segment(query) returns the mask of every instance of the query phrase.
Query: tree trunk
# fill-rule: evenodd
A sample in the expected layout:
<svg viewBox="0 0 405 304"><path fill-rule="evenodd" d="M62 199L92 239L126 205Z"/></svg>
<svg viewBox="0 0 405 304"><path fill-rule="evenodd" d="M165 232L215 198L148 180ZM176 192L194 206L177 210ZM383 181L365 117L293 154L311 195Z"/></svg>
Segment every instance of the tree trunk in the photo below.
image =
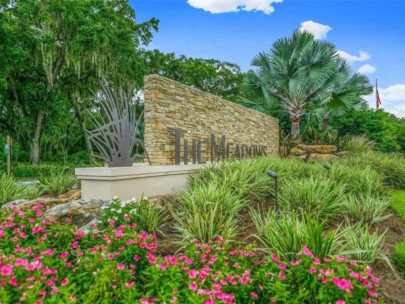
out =
<svg viewBox="0 0 405 304"><path fill-rule="evenodd" d="M323 118L321 126L321 131L326 131L328 128L328 118Z"/></svg>
<svg viewBox="0 0 405 304"><path fill-rule="evenodd" d="M93 148L91 143L86 133L86 128L83 116L80 108L76 102L74 101L72 96L70 96L70 100L72 105L74 109L75 115L79 123L80 128L82 132L86 147L87 151L89 155L89 159L91 164L95 163L95 160L93 156Z"/></svg>
<svg viewBox="0 0 405 304"><path fill-rule="evenodd" d="M39 110L37 116L37 121L36 128L33 140L32 139L31 154L31 160L32 164L38 164L40 159L40 140L42 132L42 128L45 114L43 110Z"/></svg>
<svg viewBox="0 0 405 304"><path fill-rule="evenodd" d="M301 119L299 118L290 118L291 122L291 136L294 143L298 144L302 142L300 131L300 123Z"/></svg>

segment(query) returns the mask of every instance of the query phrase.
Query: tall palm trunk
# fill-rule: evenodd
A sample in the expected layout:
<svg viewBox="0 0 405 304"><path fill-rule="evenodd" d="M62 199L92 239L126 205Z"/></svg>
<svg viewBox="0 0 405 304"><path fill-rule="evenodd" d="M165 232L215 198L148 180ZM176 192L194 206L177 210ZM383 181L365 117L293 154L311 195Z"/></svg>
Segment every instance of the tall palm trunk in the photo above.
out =
<svg viewBox="0 0 405 304"><path fill-rule="evenodd" d="M36 128L32 142L31 151L31 160L32 164L38 164L40 159L40 142L42 130L43 123L45 115L44 111L40 110L38 111Z"/></svg>
<svg viewBox="0 0 405 304"><path fill-rule="evenodd" d="M294 143L298 144L302 142L302 140L300 132L300 124L301 118L297 117L290 117L291 125L291 136Z"/></svg>

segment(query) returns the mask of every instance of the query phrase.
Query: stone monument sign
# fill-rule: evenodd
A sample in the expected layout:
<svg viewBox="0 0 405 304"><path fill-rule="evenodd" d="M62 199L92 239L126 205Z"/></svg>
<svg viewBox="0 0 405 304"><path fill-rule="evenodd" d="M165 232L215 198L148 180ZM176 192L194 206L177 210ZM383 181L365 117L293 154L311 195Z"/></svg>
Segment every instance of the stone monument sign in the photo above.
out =
<svg viewBox="0 0 405 304"><path fill-rule="evenodd" d="M145 76L145 110L144 114L145 124L145 147L152 165L176 165L203 164L207 162L226 159L238 159L257 156L278 156L279 144L279 128L277 119L257 111L246 108L234 103L157 75Z"/></svg>

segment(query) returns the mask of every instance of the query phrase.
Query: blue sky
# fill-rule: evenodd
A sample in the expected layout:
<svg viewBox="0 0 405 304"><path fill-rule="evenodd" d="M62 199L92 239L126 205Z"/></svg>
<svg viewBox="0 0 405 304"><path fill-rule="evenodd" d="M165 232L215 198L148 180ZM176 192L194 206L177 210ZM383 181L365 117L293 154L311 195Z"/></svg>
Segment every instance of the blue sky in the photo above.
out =
<svg viewBox="0 0 405 304"><path fill-rule="evenodd" d="M164 52L174 52L178 55L183 55L208 59L212 58L237 63L245 72L249 69L252 58L260 52L269 50L274 41L282 37L291 35L293 30L301 28L311 32L321 39L326 39L334 43L340 51L341 56L347 59L352 65L354 71L362 71L368 75L373 84L378 77L380 94L385 110L405 118L405 0L223 0L129 0L131 6L135 9L138 23L154 17L160 20L160 29L154 36L151 48L156 48ZM375 99L372 95L369 99L371 106L374 106Z"/></svg>

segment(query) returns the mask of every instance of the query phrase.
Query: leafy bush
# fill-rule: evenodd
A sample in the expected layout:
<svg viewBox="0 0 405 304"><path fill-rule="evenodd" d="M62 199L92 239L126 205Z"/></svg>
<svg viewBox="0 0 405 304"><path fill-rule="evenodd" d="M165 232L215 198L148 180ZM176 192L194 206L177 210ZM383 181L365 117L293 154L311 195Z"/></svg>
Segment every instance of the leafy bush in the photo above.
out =
<svg viewBox="0 0 405 304"><path fill-rule="evenodd" d="M405 273L405 240L403 240L403 241L396 245L394 253L394 260L397 266L400 271Z"/></svg>
<svg viewBox="0 0 405 304"><path fill-rule="evenodd" d="M77 181L76 177L67 173L53 173L48 176L42 175L38 178L42 189L45 193L49 193L54 196L58 196L59 195L67 192L73 188L76 185Z"/></svg>
<svg viewBox="0 0 405 304"><path fill-rule="evenodd" d="M377 229L373 234L370 230L370 226L359 223L359 224L349 227L345 230L345 237L347 241L345 247L343 254L348 256L352 259L361 262L370 263L374 262L378 258L382 258L387 261L388 261L383 254L382 256L381 250L383 243L386 231L381 234L380 235Z"/></svg>
<svg viewBox="0 0 405 304"><path fill-rule="evenodd" d="M230 189L224 186L219 187L216 183L211 183L207 185L196 185L191 189L183 194L178 200L174 207L173 215L176 222L176 228L183 238L184 241L192 239L195 239L201 242L208 242L213 240L219 236L229 239L233 239L238 232L237 221L238 223L238 215L242 208L246 205L246 201L241 197L241 193L236 193Z"/></svg>
<svg viewBox="0 0 405 304"><path fill-rule="evenodd" d="M160 207L155 204L150 202L146 198L142 198L138 203L134 199L127 202L117 199L114 199L109 207L104 207L100 215L100 226L103 228L109 226L112 219L116 225L127 224L136 224L138 230L156 234L157 233L163 234L162 228L167 223L169 213L165 209Z"/></svg>
<svg viewBox="0 0 405 304"><path fill-rule="evenodd" d="M397 215L404 221L405 221L405 191L394 191L392 194L392 207Z"/></svg>
<svg viewBox="0 0 405 304"><path fill-rule="evenodd" d="M363 135L359 136L354 136L349 139L344 146L344 150L349 151L355 153L362 153L372 151L374 150L376 145L374 141L368 139L366 135Z"/></svg>
<svg viewBox="0 0 405 304"><path fill-rule="evenodd" d="M246 159L239 161L223 162L212 168L206 168L191 176L191 188L198 186L217 185L217 187L230 189L233 192L238 192L243 198L250 200L256 200L261 201L267 198L273 193L272 180L270 180L266 173L269 166L269 162L268 158L258 158L254 159Z"/></svg>
<svg viewBox="0 0 405 304"><path fill-rule="evenodd" d="M23 198L31 200L39 198L43 193L43 190L41 186L39 185L31 185L24 187L24 191Z"/></svg>
<svg viewBox="0 0 405 304"><path fill-rule="evenodd" d="M28 163L21 162L13 163L12 170L13 175L18 179L26 179L37 178L40 176L49 176L63 171L67 173L74 174L74 169L75 165L67 166L61 163L42 163L37 165L33 165L27 162Z"/></svg>
<svg viewBox="0 0 405 304"><path fill-rule="evenodd" d="M293 211L299 214L302 213L309 215L315 218L326 219L335 216L340 209L343 201L344 188L342 185L324 177L316 177L312 176L306 179L289 179L281 189L280 198L282 203L281 207L289 211Z"/></svg>
<svg viewBox="0 0 405 304"><path fill-rule="evenodd" d="M295 253L300 250L303 246L307 245L312 247L315 255L322 258L330 255L339 253L339 248L341 236L338 230L327 230L325 222L319 222L318 220L310 219L301 220L295 215L277 214L271 211L265 213L256 211L252 208L250 212L257 231L256 237L269 252L274 252L282 258L287 260L291 260L295 258Z"/></svg>
<svg viewBox="0 0 405 304"><path fill-rule="evenodd" d="M371 225L382 221L388 218L390 215L385 213L390 204L390 201L388 197L380 197L369 195L349 195L346 200L343 206L343 210L349 217L352 221L357 222L362 222Z"/></svg>
<svg viewBox="0 0 405 304"><path fill-rule="evenodd" d="M375 152L370 152L368 153L364 153L353 159L353 162L355 162L359 165L368 165L375 170L378 174L382 175L385 185L392 188L399 189L405 189L405 160L403 156L392 154L383 153Z"/></svg>
<svg viewBox="0 0 405 304"><path fill-rule="evenodd" d="M3 173L0 177L0 204L2 204L21 198L23 198L24 194L24 187L16 184L16 182L15 178L11 175L10 175Z"/></svg>
<svg viewBox="0 0 405 304"><path fill-rule="evenodd" d="M332 166L329 172L329 176L332 180L345 186L345 192L350 194L357 195L380 195L386 193L386 190L384 184L384 177L373 169L371 167L362 165L353 166L350 164L345 165L343 162L343 164L337 163Z"/></svg>
<svg viewBox="0 0 405 304"><path fill-rule="evenodd" d="M0 298L3 303L34 302L53 303L241 303L343 303L374 303L381 300L375 291L379 282L370 268L338 257L319 258L305 245L290 263L285 263L275 253L263 259L258 256L253 248L231 247L226 241L219 239L208 244L201 244L191 241L182 253L161 257L155 255L156 241L153 236L134 230L136 225L111 223L101 232L92 231L88 234L78 231L68 223L59 223L52 219L41 219L44 209L44 205L36 205L31 210L21 211L16 209L0 210L0 250L3 254L0 269Z"/></svg>

